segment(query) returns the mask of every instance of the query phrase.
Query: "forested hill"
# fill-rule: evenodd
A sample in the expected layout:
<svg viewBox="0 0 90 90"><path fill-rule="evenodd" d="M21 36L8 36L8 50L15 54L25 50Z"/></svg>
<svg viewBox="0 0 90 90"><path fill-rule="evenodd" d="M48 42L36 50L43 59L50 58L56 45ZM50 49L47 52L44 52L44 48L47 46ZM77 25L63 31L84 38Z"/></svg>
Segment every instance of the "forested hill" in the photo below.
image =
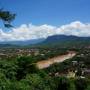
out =
<svg viewBox="0 0 90 90"><path fill-rule="evenodd" d="M58 42L62 42L65 41L63 42L68 41L90 41L90 37L82 37L72 36L60 35L52 35L54 36L50 36L42 43L51 43Z"/></svg>
<svg viewBox="0 0 90 90"><path fill-rule="evenodd" d="M49 36L46 40L39 44L44 45L46 45L55 46L53 45L58 46L58 45L63 47L66 46L64 47L69 46L71 46L69 47L74 46L85 46L90 45L90 37L81 37L73 36L59 35L55 35L53 36Z"/></svg>

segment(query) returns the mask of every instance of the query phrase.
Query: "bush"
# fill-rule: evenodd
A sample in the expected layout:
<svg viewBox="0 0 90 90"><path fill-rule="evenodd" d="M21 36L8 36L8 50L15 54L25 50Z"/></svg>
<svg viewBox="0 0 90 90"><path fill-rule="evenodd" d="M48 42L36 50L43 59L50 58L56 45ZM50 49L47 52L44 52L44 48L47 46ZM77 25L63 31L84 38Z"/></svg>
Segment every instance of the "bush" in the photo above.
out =
<svg viewBox="0 0 90 90"><path fill-rule="evenodd" d="M75 84L76 90L85 90L87 87L87 83L86 79L80 79L82 78L78 79L75 81Z"/></svg>

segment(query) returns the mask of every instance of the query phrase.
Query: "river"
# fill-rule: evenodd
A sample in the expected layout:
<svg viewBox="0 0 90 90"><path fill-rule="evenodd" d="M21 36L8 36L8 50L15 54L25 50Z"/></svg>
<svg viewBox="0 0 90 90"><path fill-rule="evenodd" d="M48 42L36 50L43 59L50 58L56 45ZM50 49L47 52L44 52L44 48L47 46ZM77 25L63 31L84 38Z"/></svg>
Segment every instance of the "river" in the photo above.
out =
<svg viewBox="0 0 90 90"><path fill-rule="evenodd" d="M71 58L73 58L76 54L76 52L70 52L72 51L68 52L67 54L58 56L47 60L43 60L36 63L36 65L39 69L43 69L46 68L55 63L59 63Z"/></svg>

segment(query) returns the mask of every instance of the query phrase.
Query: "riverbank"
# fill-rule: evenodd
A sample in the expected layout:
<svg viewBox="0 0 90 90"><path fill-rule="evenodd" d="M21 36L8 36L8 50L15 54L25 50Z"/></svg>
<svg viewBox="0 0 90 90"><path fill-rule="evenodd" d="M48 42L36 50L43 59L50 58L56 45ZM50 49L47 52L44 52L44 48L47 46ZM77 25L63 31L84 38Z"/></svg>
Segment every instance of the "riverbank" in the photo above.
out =
<svg viewBox="0 0 90 90"><path fill-rule="evenodd" d="M43 60L36 63L36 65L39 69L43 69L46 68L55 63L59 63L71 58L73 58L76 54L76 52L68 52L68 54L58 56L47 60Z"/></svg>

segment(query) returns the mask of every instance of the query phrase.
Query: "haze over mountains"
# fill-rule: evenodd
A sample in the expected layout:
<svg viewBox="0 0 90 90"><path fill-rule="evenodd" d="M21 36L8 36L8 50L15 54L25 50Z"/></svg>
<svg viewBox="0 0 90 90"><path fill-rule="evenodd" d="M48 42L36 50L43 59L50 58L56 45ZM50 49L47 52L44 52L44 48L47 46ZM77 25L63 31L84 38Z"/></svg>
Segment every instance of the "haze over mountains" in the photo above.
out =
<svg viewBox="0 0 90 90"><path fill-rule="evenodd" d="M74 44L78 43L76 44L81 43L90 43L90 37L79 37L71 35L51 35L53 36L49 36L49 37L45 39L43 38L39 39L35 39L22 41L10 41L4 42L0 42L1 46L5 45L4 46L6 45L4 44L9 45L17 45L24 46L29 45L33 45L36 44L34 45L40 44L38 45L42 44L40 45L51 44L58 44L56 43L61 44L75 43Z"/></svg>
<svg viewBox="0 0 90 90"><path fill-rule="evenodd" d="M43 38L39 39L35 39L29 40L17 41L8 41L4 42L6 41L0 42L0 44L4 44L4 45L6 44L9 45L7 44L11 45L9 44L14 45L18 45L22 46L27 45L36 44L41 42L45 40L46 39Z"/></svg>

